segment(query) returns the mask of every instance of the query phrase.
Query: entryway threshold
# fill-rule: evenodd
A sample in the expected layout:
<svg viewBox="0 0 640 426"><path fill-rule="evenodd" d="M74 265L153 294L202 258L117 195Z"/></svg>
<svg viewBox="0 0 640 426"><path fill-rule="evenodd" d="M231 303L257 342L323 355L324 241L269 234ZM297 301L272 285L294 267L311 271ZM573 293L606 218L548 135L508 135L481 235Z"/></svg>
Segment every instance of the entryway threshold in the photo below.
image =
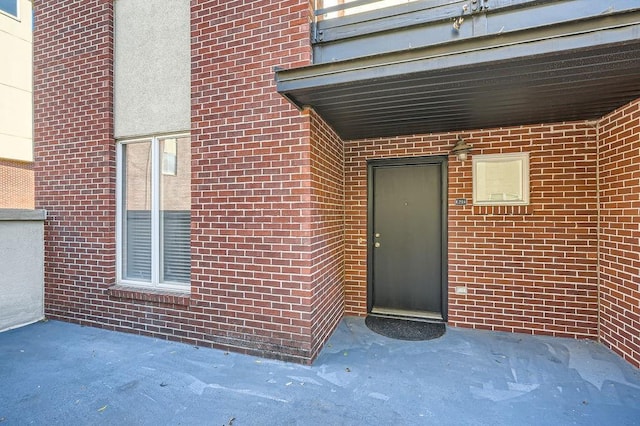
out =
<svg viewBox="0 0 640 426"><path fill-rule="evenodd" d="M422 311L402 310L374 307L371 311L372 315L389 317L399 319L408 319L416 321L443 322L442 314Z"/></svg>

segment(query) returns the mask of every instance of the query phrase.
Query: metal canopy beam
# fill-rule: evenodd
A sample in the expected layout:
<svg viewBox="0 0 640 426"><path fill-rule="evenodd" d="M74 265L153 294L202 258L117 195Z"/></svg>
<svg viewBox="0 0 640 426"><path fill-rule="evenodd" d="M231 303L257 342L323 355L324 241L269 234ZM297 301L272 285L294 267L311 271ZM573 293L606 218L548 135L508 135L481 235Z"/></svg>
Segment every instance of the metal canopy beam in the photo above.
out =
<svg viewBox="0 0 640 426"><path fill-rule="evenodd" d="M336 131L343 139L351 139L461 130L502 126L587 119L594 119L640 96L640 10L612 17L607 16L518 32L490 38L474 38L452 43L276 72L277 90L300 108L313 107Z"/></svg>

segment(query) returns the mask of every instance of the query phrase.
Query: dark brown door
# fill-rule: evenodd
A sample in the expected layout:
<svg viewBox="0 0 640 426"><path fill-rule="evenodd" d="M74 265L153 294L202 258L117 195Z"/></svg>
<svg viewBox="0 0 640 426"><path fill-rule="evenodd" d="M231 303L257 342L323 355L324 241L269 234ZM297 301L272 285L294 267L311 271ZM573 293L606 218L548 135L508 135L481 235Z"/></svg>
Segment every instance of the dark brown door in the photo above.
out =
<svg viewBox="0 0 640 426"><path fill-rule="evenodd" d="M400 160L370 163L370 225L370 268L369 305L372 313L439 319L445 319L443 289L445 281L443 276L445 247L444 220L446 212L443 202L445 160L440 157L417 159L408 164Z"/></svg>

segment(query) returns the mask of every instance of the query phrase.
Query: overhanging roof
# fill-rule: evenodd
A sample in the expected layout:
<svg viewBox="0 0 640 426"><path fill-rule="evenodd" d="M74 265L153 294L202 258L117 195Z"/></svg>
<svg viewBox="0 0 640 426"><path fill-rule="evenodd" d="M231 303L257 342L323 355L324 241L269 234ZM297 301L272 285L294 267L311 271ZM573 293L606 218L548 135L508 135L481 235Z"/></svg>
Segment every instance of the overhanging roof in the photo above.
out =
<svg viewBox="0 0 640 426"><path fill-rule="evenodd" d="M344 140L353 139L463 130L526 124L595 119L640 96L640 10L621 15L574 22L560 27L540 28L508 34L481 37L455 42L287 70L276 70L277 89L280 93L300 108L311 107L319 113Z"/></svg>

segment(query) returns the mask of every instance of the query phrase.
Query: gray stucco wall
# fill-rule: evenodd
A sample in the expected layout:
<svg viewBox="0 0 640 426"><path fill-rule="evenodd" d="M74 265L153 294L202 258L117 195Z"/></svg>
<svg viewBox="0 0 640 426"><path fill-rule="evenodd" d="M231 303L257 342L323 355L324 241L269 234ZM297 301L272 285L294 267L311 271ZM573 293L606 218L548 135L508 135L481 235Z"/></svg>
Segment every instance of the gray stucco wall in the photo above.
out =
<svg viewBox="0 0 640 426"><path fill-rule="evenodd" d="M115 0L115 62L114 66L115 80L114 106L115 120L115 136L118 138L190 130L190 2L186 0Z"/></svg>
<svg viewBox="0 0 640 426"><path fill-rule="evenodd" d="M44 316L44 226L45 212L41 210L0 210L0 331L14 328L41 320Z"/></svg>

